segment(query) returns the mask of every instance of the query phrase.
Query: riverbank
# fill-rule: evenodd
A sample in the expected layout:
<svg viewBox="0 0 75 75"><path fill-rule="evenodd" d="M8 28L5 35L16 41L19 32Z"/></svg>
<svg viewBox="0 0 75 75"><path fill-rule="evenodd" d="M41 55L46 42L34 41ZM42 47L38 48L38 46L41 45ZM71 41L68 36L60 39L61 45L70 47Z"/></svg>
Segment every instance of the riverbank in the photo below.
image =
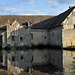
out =
<svg viewBox="0 0 75 75"><path fill-rule="evenodd" d="M48 45L41 45L35 46L37 45L32 45L31 47L27 46L7 46L4 48L2 49L7 50L22 50L35 49L63 49L59 46L56 46L55 44L55 46L47 44Z"/></svg>
<svg viewBox="0 0 75 75"><path fill-rule="evenodd" d="M47 44L48 45L41 45L35 46L37 45L32 45L31 47L27 46L7 46L4 48L3 49L8 51L13 50L11 51L18 50L22 50L26 51L32 49L58 49L71 50L75 50L75 46L70 46L62 48L59 46L53 45L55 46L51 45Z"/></svg>
<svg viewBox="0 0 75 75"><path fill-rule="evenodd" d="M75 50L75 48L62 48L65 50L72 50L70 51Z"/></svg>
<svg viewBox="0 0 75 75"><path fill-rule="evenodd" d="M62 49L69 50L75 50L75 45L71 46L65 47Z"/></svg>

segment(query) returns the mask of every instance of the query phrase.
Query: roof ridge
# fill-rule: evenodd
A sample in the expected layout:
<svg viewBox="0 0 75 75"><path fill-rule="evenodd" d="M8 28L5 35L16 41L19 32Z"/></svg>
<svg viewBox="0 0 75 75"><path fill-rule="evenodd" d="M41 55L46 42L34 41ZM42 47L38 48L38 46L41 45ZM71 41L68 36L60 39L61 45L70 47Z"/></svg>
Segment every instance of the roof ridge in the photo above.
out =
<svg viewBox="0 0 75 75"><path fill-rule="evenodd" d="M75 6L71 8L62 13L61 13L55 17L54 21L53 22L48 28L50 28L60 25L71 12L75 7ZM56 17L57 17L57 18L56 19Z"/></svg>

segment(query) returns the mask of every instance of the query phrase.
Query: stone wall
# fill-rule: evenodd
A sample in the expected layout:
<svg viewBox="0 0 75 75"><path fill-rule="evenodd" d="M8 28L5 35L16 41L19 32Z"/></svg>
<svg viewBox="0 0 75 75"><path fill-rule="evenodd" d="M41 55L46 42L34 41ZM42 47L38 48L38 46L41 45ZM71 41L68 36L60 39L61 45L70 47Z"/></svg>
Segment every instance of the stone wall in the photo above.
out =
<svg viewBox="0 0 75 75"><path fill-rule="evenodd" d="M35 65L41 65L50 64L50 63L60 68L62 68L63 65L61 64L63 63L62 60L63 56L62 58L62 51L58 51L57 49L57 51L53 50L48 51L47 49L42 50L44 51L34 50L32 53L33 57L33 61L32 64Z"/></svg>
<svg viewBox="0 0 75 75"><path fill-rule="evenodd" d="M63 23L62 35L62 39L63 47L65 47L75 45L75 9L74 9L65 20Z"/></svg>
<svg viewBox="0 0 75 75"><path fill-rule="evenodd" d="M71 62L75 61L74 57L75 59L75 52L71 51L69 51L63 50L63 63L64 75L68 75L73 72L74 68L73 70L73 63Z"/></svg>
<svg viewBox="0 0 75 75"><path fill-rule="evenodd" d="M49 43L50 45L54 45L62 47L62 26L57 27L52 29L50 29L49 34Z"/></svg>
<svg viewBox="0 0 75 75"><path fill-rule="evenodd" d="M7 44L13 46L21 46L25 45L30 46L30 31L27 29L23 27L16 21L14 21L12 25L7 25ZM12 40L12 36L14 36L14 40ZM20 38L21 38L21 39L20 40Z"/></svg>
<svg viewBox="0 0 75 75"><path fill-rule="evenodd" d="M32 64L35 65L40 65L49 64L50 62L49 58L50 60L50 56L49 51L48 51L44 49L43 51L39 51L38 49L33 51L32 50L33 60Z"/></svg>
<svg viewBox="0 0 75 75"><path fill-rule="evenodd" d="M44 49L43 51L36 50L30 51L24 51L26 52L22 51L14 52L7 53L7 66L8 70L17 74L18 74L22 71L26 69L27 66L36 65L43 65L50 64L50 63L60 68L62 68L62 62L63 64L62 59L62 51L58 51L52 50L49 51ZM14 55L14 60L13 58ZM23 55L23 60L22 58Z"/></svg>
<svg viewBox="0 0 75 75"><path fill-rule="evenodd" d="M7 54L7 65L8 71L10 71L16 74L17 75L19 75L20 72L24 70L29 66L31 66L32 55L31 52L17 51L19 52L12 52ZM13 59L13 57L14 57L14 58Z"/></svg>
<svg viewBox="0 0 75 75"><path fill-rule="evenodd" d="M33 33L33 40L32 38L31 43L38 45L40 44L44 44L45 45L49 43L49 34L47 29L32 29L31 32L32 35Z"/></svg>
<svg viewBox="0 0 75 75"><path fill-rule="evenodd" d="M75 29L63 29L62 32L62 36L63 40L62 38L63 42L63 47L71 46L75 45Z"/></svg>

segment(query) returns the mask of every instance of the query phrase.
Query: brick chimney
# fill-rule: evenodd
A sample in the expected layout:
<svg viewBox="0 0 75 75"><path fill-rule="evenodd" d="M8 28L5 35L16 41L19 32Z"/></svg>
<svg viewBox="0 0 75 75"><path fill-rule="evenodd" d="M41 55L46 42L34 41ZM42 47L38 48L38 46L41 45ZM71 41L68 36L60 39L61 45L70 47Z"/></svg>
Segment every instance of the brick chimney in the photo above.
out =
<svg viewBox="0 0 75 75"><path fill-rule="evenodd" d="M73 7L74 6L69 6L69 9Z"/></svg>

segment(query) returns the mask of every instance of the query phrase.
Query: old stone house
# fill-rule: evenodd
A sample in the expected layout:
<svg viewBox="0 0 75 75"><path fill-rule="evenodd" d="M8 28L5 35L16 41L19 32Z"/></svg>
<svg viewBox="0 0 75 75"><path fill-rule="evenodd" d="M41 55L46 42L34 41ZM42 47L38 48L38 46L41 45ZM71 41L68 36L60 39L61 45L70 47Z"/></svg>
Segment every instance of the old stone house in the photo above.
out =
<svg viewBox="0 0 75 75"><path fill-rule="evenodd" d="M2 25L7 25L6 28L6 35L8 36L5 36L6 40L6 45L4 45L4 46L8 45L13 46L19 46L26 45L31 46L31 44L37 44L35 45L44 44L44 45L48 44L56 46L65 47L75 45L75 34L74 36L75 28L75 6L73 7L71 7L66 11L56 16L2 16L0 17L2 20L0 21ZM2 24L2 21L4 21L4 24ZM1 44L3 45L3 43Z"/></svg>
<svg viewBox="0 0 75 75"><path fill-rule="evenodd" d="M42 25L43 24L38 23L38 25L35 25L31 28L36 29L36 31L37 35L36 33L37 36L41 33L40 38L41 36L41 40L39 40L43 43L47 44L48 43L52 45L57 45L58 46L65 47L75 45L75 34L74 36L75 30L75 7L71 7L73 8L70 8L66 11L60 14L59 15L49 19L43 22L47 22L46 23ZM39 41L35 40L34 42L34 39L31 41L36 43L37 41L39 44ZM33 37L36 38L36 37L35 34L34 36L35 32L31 32L33 33ZM39 31L40 29L41 31L40 33ZM45 35L44 33L45 31Z"/></svg>
<svg viewBox="0 0 75 75"><path fill-rule="evenodd" d="M30 42L31 38L30 37L30 32L28 27L27 29L18 23L19 22L15 20L11 25L9 23L7 26L7 44L13 46L21 46L26 45L30 46Z"/></svg>

